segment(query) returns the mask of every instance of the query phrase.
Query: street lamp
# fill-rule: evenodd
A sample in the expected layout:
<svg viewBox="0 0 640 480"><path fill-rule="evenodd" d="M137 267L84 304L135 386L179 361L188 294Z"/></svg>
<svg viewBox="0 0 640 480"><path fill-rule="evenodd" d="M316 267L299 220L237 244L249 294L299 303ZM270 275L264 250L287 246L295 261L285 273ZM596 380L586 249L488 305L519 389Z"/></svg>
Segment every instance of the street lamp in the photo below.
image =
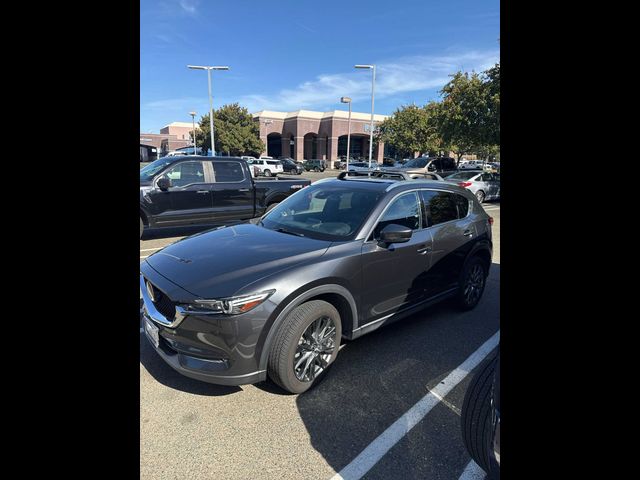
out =
<svg viewBox="0 0 640 480"><path fill-rule="evenodd" d="M347 148L346 171L348 172L349 165L350 149L350 132L351 110L351 105L352 99L349 97L341 97L341 100L340 98L341 103L348 103L349 107L348 123L348 127Z"/></svg>
<svg viewBox="0 0 640 480"><path fill-rule="evenodd" d="M357 69L372 69L372 78L371 101L371 109L370 132L369 157L369 170L371 169L372 153L373 137L374 115L374 102L375 80L375 73L376 65L355 65L354 67Z"/></svg>
<svg viewBox="0 0 640 480"><path fill-rule="evenodd" d="M197 155L196 148L196 137L195 124L195 120L196 112L194 111L188 113L192 116L193 128L193 141L194 155Z"/></svg>
<svg viewBox="0 0 640 480"><path fill-rule="evenodd" d="M211 70L229 70L229 66L199 66L187 65L188 69L206 70L208 74L208 90L209 94L210 116L210 126L211 146L212 156L215 155L214 130L213 115L213 102L212 98L211 75Z"/></svg>
<svg viewBox="0 0 640 480"><path fill-rule="evenodd" d="M264 120L263 122L265 126L265 137L266 139L265 144L266 152L265 156L268 156L268 125L272 123L274 121L266 119L268 120Z"/></svg>

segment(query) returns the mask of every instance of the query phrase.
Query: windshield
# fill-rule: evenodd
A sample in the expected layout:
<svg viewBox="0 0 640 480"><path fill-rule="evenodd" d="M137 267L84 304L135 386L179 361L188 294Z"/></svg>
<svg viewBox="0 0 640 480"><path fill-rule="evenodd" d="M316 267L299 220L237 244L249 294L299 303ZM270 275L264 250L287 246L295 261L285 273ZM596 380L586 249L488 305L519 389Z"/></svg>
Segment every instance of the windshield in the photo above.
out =
<svg viewBox="0 0 640 480"><path fill-rule="evenodd" d="M273 230L321 240L340 241L352 240L379 200L383 193L353 186L321 184L304 188L288 198L273 209L263 218L260 224L264 227Z"/></svg>
<svg viewBox="0 0 640 480"><path fill-rule="evenodd" d="M482 172L474 171L467 171L465 172L459 172L445 177L446 179L461 180L467 180L480 174Z"/></svg>
<svg viewBox="0 0 640 480"><path fill-rule="evenodd" d="M140 181L149 181L160 171L168 164L175 160L175 158L169 157L165 157L158 159L140 170Z"/></svg>
<svg viewBox="0 0 640 480"><path fill-rule="evenodd" d="M403 166L403 167L412 168L422 168L426 166L429 160L430 159L424 158L416 158L406 162Z"/></svg>

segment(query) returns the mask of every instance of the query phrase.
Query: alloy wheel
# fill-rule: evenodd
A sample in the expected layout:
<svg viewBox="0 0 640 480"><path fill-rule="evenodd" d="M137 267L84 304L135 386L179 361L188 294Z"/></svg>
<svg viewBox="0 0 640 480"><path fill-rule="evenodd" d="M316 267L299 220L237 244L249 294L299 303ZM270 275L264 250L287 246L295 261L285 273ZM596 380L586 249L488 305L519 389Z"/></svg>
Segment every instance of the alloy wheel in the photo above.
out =
<svg viewBox="0 0 640 480"><path fill-rule="evenodd" d="M293 360L293 368L297 379L302 382L311 382L328 367L331 357L336 347L336 327L332 319L326 315L315 320L306 328L298 342Z"/></svg>

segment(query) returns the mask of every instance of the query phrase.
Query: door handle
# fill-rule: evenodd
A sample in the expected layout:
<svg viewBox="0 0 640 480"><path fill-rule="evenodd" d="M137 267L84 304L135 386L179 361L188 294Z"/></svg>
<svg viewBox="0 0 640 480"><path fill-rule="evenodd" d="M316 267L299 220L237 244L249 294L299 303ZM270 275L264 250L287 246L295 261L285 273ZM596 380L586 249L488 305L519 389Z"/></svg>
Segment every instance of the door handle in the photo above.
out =
<svg viewBox="0 0 640 480"><path fill-rule="evenodd" d="M465 230L463 233L463 235L467 237L471 237L473 234L471 230Z"/></svg>
<svg viewBox="0 0 640 480"><path fill-rule="evenodd" d="M204 194L209 193L209 190L198 190L196 193L200 194Z"/></svg>
<svg viewBox="0 0 640 480"><path fill-rule="evenodd" d="M432 248L430 246L426 246L428 247L421 248L417 250L417 253L421 255L424 255L430 252L431 252Z"/></svg>

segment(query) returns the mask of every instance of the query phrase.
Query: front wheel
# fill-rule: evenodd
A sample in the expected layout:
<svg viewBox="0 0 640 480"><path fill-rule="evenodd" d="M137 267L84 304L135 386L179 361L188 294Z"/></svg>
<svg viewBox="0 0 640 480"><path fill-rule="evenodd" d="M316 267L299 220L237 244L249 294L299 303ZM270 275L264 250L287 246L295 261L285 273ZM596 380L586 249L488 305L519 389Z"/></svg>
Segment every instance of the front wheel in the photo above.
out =
<svg viewBox="0 0 640 480"><path fill-rule="evenodd" d="M479 203L483 203L485 199L485 192L481 190L478 190L476 193L476 197Z"/></svg>
<svg viewBox="0 0 640 480"><path fill-rule="evenodd" d="M269 169L265 169L264 171L264 175L267 177L271 177L271 171Z"/></svg>
<svg viewBox="0 0 640 480"><path fill-rule="evenodd" d="M461 274L459 289L456 300L459 307L463 310L469 310L474 308L479 302L484 290L487 276L485 262L479 257L475 256L466 263Z"/></svg>
<svg viewBox="0 0 640 480"><path fill-rule="evenodd" d="M279 328L268 358L268 374L272 381L288 392L298 394L310 389L324 373L337 356L341 337L341 321L339 313L334 306L327 302L320 300L312 300L297 307L289 314Z"/></svg>

